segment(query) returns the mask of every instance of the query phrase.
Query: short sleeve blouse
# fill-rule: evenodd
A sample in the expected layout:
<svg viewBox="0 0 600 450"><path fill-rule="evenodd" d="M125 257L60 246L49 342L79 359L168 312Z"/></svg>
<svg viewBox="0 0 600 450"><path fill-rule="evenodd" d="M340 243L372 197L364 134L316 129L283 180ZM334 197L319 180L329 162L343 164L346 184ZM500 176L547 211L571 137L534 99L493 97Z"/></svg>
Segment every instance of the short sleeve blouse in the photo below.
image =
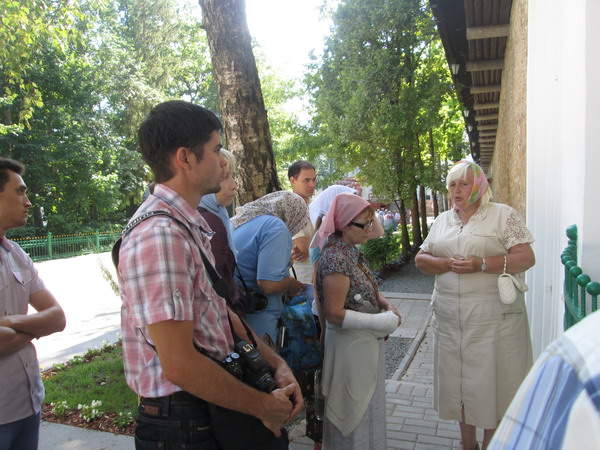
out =
<svg viewBox="0 0 600 450"><path fill-rule="evenodd" d="M373 275L368 267L368 262L356 247L346 242L334 235L330 235L327 244L323 249L319 260L318 260L316 281L319 298L323 302L323 279L335 273L339 273L350 278L350 285L343 308L368 313L377 313L381 312L377 299L376 291L374 286L375 280Z"/></svg>
<svg viewBox="0 0 600 450"><path fill-rule="evenodd" d="M489 202L487 205L479 207L469 221L469 227L480 233L484 230L488 233L491 229L496 234L500 245L507 251L515 245L525 243L533 243L534 239L521 216L516 210L507 205ZM427 238L420 247L424 251L439 256L435 248L438 243L455 237L464 226L456 210L452 209L441 214L434 222ZM483 256L492 256L485 253Z"/></svg>

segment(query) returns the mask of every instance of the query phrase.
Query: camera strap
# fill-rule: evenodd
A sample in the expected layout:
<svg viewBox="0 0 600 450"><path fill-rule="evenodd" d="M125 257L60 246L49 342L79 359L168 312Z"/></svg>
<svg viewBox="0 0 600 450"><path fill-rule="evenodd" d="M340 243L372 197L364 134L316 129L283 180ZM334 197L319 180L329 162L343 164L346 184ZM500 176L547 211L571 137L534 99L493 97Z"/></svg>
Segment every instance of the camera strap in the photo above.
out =
<svg viewBox="0 0 600 450"><path fill-rule="evenodd" d="M227 313L231 331L235 343L242 340L235 332L231 319L229 309L234 310L228 291L227 286L201 248L198 246L202 259L210 281L213 288L218 295L225 299L226 303L229 307ZM118 271L119 255L123 237L131 231L135 227L148 218L160 215L167 216L179 224L188 231L193 242L195 242L192 230L184 222L177 218L167 211L161 210L155 210L142 214L129 223L122 232L121 235L114 245L111 252L113 263ZM257 345L252 332L243 318L238 316L244 328L249 339L256 349ZM208 352L195 344L194 345L203 355L208 355Z"/></svg>
<svg viewBox="0 0 600 450"><path fill-rule="evenodd" d="M242 276L241 272L237 263L234 258L234 267L237 271L238 275L237 276L238 278L241 282L244 289L245 294L248 296L250 295L250 291L247 286Z"/></svg>

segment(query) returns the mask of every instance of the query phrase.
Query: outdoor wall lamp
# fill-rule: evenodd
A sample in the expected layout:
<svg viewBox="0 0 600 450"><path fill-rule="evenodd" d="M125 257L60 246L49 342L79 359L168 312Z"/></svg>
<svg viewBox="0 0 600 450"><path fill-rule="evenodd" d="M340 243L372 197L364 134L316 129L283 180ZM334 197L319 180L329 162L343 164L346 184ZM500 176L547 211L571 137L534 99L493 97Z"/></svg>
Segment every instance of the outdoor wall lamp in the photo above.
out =
<svg viewBox="0 0 600 450"><path fill-rule="evenodd" d="M451 71L453 75L456 75L458 73L460 66L458 63L454 63L450 64Z"/></svg>
<svg viewBox="0 0 600 450"><path fill-rule="evenodd" d="M466 109L462 112L464 112L464 116L465 118L469 116L470 110L468 109Z"/></svg>
<svg viewBox="0 0 600 450"><path fill-rule="evenodd" d="M473 126L469 124L467 127L469 132L472 132L473 128Z"/></svg>

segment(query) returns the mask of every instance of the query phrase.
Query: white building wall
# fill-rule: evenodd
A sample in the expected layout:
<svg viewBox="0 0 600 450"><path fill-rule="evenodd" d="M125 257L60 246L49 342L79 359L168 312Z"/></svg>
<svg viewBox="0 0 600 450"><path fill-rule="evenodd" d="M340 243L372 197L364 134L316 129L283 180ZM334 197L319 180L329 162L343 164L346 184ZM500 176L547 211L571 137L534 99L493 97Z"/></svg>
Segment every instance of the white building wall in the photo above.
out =
<svg viewBox="0 0 600 450"><path fill-rule="evenodd" d="M583 271L589 275L593 281L600 282L600 39L597 34L598 20L600 16L600 0L587 0L586 5L586 26L585 47L586 59L585 63L586 91L584 98L585 102L585 175L583 205L584 209L583 220L579 235L582 243L580 263Z"/></svg>
<svg viewBox="0 0 600 450"><path fill-rule="evenodd" d="M527 280L530 287L527 300L535 356L539 355L546 345L563 332L563 268L559 257L568 242L564 232L568 225L577 224L582 232L584 213L584 198L590 187L585 183L586 175L586 59L590 51L586 44L586 33L592 33L586 27L586 0L529 0L527 103L527 223L536 240L534 247L537 263L528 273ZM600 197L596 188L596 198Z"/></svg>

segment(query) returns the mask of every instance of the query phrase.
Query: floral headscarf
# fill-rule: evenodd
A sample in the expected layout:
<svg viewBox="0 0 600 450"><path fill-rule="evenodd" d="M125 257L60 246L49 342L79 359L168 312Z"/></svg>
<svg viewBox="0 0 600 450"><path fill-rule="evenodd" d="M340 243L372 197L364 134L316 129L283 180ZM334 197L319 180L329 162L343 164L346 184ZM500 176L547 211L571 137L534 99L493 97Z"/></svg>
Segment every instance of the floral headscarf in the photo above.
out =
<svg viewBox="0 0 600 450"><path fill-rule="evenodd" d="M469 205L476 203L485 193L488 189L489 185L487 178L484 172L481 167L473 162L465 160L462 160L456 163L455 163L451 170L451 171L461 166L468 165L469 168L471 168L474 177L472 190L468 200Z"/></svg>
<svg viewBox="0 0 600 450"><path fill-rule="evenodd" d="M283 221L287 226L292 236L293 236L303 229L309 221L308 207L303 198L298 195L288 191L278 191L266 195L252 202L236 208L236 215L230 219L235 229L247 222L261 215L272 215L277 217Z"/></svg>

